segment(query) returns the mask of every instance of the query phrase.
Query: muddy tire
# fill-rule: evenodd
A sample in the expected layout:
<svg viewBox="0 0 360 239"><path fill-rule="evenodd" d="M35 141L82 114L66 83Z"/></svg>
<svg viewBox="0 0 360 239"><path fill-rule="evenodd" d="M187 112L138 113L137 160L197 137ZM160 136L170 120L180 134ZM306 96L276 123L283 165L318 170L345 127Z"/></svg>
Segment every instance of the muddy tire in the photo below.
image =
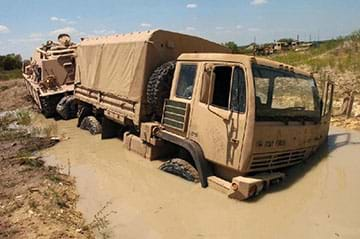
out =
<svg viewBox="0 0 360 239"><path fill-rule="evenodd" d="M64 96L59 102L56 107L56 110L59 115L64 119L67 120L73 118L75 118L77 114L77 104L74 95L67 95L69 96Z"/></svg>
<svg viewBox="0 0 360 239"><path fill-rule="evenodd" d="M48 118L52 117L56 115L56 106L59 100L59 97L53 96L49 96L45 97L41 97L40 99L41 107L41 111L43 115L47 118Z"/></svg>
<svg viewBox="0 0 360 239"><path fill-rule="evenodd" d="M101 133L102 129L100 122L95 118L97 117L91 116L87 116L81 121L80 128L86 130L87 130L93 135Z"/></svg>
<svg viewBox="0 0 360 239"><path fill-rule="evenodd" d="M150 77L147 86L147 102L150 106L152 116L154 120L160 120L162 115L164 100L170 96L170 91L173 77L175 68L175 61L171 61L166 63L155 69L155 70Z"/></svg>
<svg viewBox="0 0 360 239"><path fill-rule="evenodd" d="M158 168L164 171L181 177L189 181L196 182L200 181L199 180L199 175L197 171L191 164L184 160L182 159L177 158L166 161Z"/></svg>

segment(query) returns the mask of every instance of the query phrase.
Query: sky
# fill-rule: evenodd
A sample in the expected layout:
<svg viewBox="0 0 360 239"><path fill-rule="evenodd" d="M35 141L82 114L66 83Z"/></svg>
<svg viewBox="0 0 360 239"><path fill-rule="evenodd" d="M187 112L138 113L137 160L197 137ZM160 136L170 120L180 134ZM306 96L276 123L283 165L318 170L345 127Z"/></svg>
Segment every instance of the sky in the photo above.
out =
<svg viewBox="0 0 360 239"><path fill-rule="evenodd" d="M219 43L233 41L240 45L245 45L255 41L258 43L271 42L277 39L287 37L296 38L298 34L301 40L324 40L347 34L360 29L360 0L300 0L294 1L284 0L135 0L0 0L0 55L11 53L21 54L25 58L30 57L35 47L39 46L47 40L56 40L58 33L69 33L72 37L73 41L78 42L81 37L87 37L99 35L107 35L154 29L162 29L180 32L205 38Z"/></svg>

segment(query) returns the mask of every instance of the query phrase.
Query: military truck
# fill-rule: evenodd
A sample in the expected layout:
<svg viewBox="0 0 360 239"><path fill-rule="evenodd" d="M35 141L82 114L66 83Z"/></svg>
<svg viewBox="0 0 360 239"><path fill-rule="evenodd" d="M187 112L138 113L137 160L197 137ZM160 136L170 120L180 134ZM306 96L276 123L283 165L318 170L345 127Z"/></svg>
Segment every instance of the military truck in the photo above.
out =
<svg viewBox="0 0 360 239"><path fill-rule="evenodd" d="M139 61L134 51L130 54L121 46L117 47L117 52L112 49L105 49L106 45L94 52L80 45L79 58L83 57L87 60L79 59L79 77L81 84L75 86L75 97L89 104L82 109L93 117L102 116L103 138L112 137L126 128L123 141L127 148L149 159L168 159L159 168L166 171L192 181L200 181L202 187L211 186L227 194L231 198L245 199L255 195L270 185L283 179L285 175L281 169L298 164L309 158L327 138L332 106L333 84L328 81L324 87L322 100L312 75L294 67L280 63L256 57L225 53L183 53L177 59L173 77L168 76L171 63L166 63L155 69L147 81L143 69L147 69L147 60ZM91 60L110 57L113 61L121 52L125 55L124 60L113 62L113 66L109 67L110 61L93 61L98 64L91 64ZM125 93L121 95L112 95L99 91L99 85ZM139 107L139 102L150 107L150 117ZM116 74L118 65L127 70L127 74ZM89 42L85 46L93 46L95 42ZM103 74L113 79L101 78ZM87 88L81 86L85 80ZM87 68L95 65L96 69ZM159 88L163 83L166 87Z"/></svg>
<svg viewBox="0 0 360 239"><path fill-rule="evenodd" d="M77 47L77 60L75 96L79 103L79 127L88 129L93 134L102 132L103 138L112 137L114 132L113 127L115 123L131 128L139 128L142 121L161 120L164 99L169 97L171 83L177 57L183 53L210 52L229 53L230 49L218 44L196 37L163 30L147 31L84 39Z"/></svg>
<svg viewBox="0 0 360 239"><path fill-rule="evenodd" d="M36 49L30 61L24 61L23 68L23 75L26 85L28 91L43 114L47 117L51 117L59 114L62 118L67 119L72 118L76 116L77 108L73 94L74 89L75 69L75 56L76 44L72 42L70 36L67 34L60 34L58 37L58 42L48 41L43 46Z"/></svg>

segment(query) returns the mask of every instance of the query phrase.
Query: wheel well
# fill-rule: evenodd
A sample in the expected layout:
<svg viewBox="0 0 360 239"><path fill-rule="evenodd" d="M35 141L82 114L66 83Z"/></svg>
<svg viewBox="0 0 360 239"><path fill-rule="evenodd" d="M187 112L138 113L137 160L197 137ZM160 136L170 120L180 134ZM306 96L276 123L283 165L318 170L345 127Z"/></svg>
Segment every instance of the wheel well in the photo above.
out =
<svg viewBox="0 0 360 239"><path fill-rule="evenodd" d="M189 139L181 138L172 134L168 133L165 131L160 130L156 135L160 138L166 141L173 143L179 147L179 153L182 153L186 158L182 158L190 163L194 164L195 168L197 169L202 187L208 187L207 177L213 175L212 170L209 164L205 158L202 150L199 144Z"/></svg>

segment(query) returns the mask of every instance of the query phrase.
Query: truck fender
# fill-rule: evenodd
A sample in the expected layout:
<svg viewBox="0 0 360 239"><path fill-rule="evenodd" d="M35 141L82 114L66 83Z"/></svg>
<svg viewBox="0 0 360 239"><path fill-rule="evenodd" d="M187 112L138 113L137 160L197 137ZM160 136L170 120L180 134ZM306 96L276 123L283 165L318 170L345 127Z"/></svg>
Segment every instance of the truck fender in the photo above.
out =
<svg viewBox="0 0 360 239"><path fill-rule="evenodd" d="M208 185L207 177L212 176L213 174L209 164L205 158L202 150L199 144L192 140L184 138L181 138L162 130L158 130L160 131L156 132L156 136L164 140L172 143L181 147L185 149L189 152L192 157L193 161L194 159L195 166L199 174L200 183L203 188L206 188Z"/></svg>

